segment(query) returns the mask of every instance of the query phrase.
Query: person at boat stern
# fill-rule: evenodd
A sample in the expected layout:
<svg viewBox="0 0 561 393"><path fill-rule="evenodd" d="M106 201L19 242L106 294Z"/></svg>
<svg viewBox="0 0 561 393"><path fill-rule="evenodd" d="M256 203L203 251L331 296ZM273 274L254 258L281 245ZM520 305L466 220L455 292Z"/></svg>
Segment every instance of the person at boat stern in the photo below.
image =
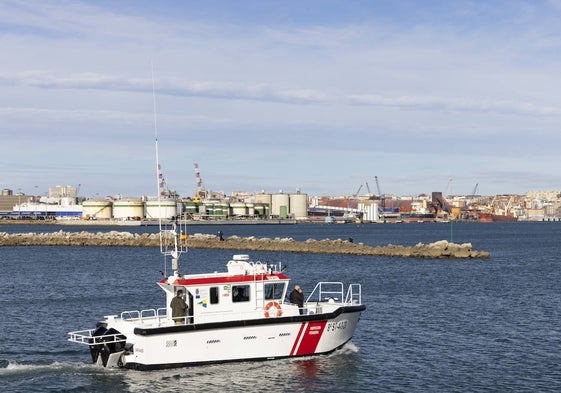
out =
<svg viewBox="0 0 561 393"><path fill-rule="evenodd" d="M187 315L188 306L185 301L183 297L184 291L180 289L176 291L176 296L172 300L170 304L172 311L172 318L176 325L184 324L186 315Z"/></svg>
<svg viewBox="0 0 561 393"><path fill-rule="evenodd" d="M295 285L295 286L292 292L290 293L289 298L290 302L294 304L298 305L300 314L302 315L303 313L304 295L302 289L299 285Z"/></svg>

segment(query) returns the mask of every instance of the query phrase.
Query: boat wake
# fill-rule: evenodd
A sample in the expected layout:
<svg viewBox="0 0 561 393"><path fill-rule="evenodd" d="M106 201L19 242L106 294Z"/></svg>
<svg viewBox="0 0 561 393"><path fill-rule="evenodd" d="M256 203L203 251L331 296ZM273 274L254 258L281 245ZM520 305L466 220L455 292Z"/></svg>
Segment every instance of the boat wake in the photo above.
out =
<svg viewBox="0 0 561 393"><path fill-rule="evenodd" d="M103 370L111 371L115 372L117 370L107 369L102 369L91 364L76 362L61 362L43 363L45 364L21 362L2 359L4 360L0 360L0 376L6 376L23 374L27 374L27 373L35 375L45 373L75 371L81 370L84 371L90 371L98 373Z"/></svg>
<svg viewBox="0 0 561 393"><path fill-rule="evenodd" d="M78 362L62 362L40 363L24 362L5 359L0 359L0 376L14 375L28 373L38 374L36 373L59 371L57 372L74 371L99 374L102 373L116 373L123 372L123 369L111 368L101 368L93 364ZM189 370L189 374L192 376L212 374L214 368L221 371L230 368L234 371L240 367L245 368L252 364L257 366L258 363L250 362L244 362L237 364L226 364L205 366L201 367L186 368L183 370ZM359 352L359 348L353 342L348 342L340 349L324 357L331 358L353 354ZM291 359L287 363L286 359L272 360L278 366L283 363L287 364L303 362L316 359L320 359L323 357L311 356L302 357ZM170 373L162 372L161 375L174 374ZM263 364L269 364L268 361ZM182 373L175 373L177 375Z"/></svg>
<svg viewBox="0 0 561 393"><path fill-rule="evenodd" d="M359 348L357 345L352 342L348 342L338 351L335 352L331 355L344 354L351 354L358 353L360 349Z"/></svg>
<svg viewBox="0 0 561 393"><path fill-rule="evenodd" d="M205 365L194 367L139 372L117 368L103 368L93 364L69 361L41 362L0 359L0 379L4 381L4 391L22 391L23 386L28 391L40 391L48 386L53 392L72 386L78 389L94 385L102 391L121 385L122 391L131 392L162 391L182 391L187 384L191 389L208 391L221 390L227 385L232 391L257 392L262 391L263 375L267 375L267 383L279 391L293 389L294 381L301 381L309 391L328 389L323 384L324 377L338 372L337 370L353 364L355 355L360 350L354 343L348 342L339 350L324 356L307 356L258 362L251 361ZM271 373L272 368L275 372Z"/></svg>

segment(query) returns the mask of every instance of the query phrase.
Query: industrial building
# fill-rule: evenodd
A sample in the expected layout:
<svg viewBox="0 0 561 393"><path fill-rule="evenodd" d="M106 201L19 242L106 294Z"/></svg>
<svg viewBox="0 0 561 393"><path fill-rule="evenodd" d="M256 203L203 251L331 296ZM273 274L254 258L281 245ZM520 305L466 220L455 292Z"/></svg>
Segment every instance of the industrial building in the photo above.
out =
<svg viewBox="0 0 561 393"><path fill-rule="evenodd" d="M78 201L76 188L69 186L57 186L49 189L48 197L27 196L23 194L13 195L11 190L5 189L0 200L3 215L8 218L49 219L83 219L87 220L154 221L161 219L167 220L182 217L195 220L258 219L279 219L306 220L308 216L308 195L298 191L290 194L280 191L274 194L265 193L249 194L242 199L222 196L212 192L213 199L183 199L165 196L160 198L97 198Z"/></svg>
<svg viewBox="0 0 561 393"><path fill-rule="evenodd" d="M0 197L0 219L48 219L67 220L72 219L93 220L144 221L152 222L180 218L202 221L223 220L291 220L295 222L355 222L359 223L376 222L422 222L455 220L488 222L493 221L561 221L561 191L530 191L525 196L515 195L496 195L490 198L478 195L456 196L444 195L440 192L434 192L430 195L421 194L415 197L398 197L388 194L381 195L377 181L378 195L372 194L368 188L368 194L358 195L361 188L352 196L319 196L310 197L299 190L289 194L280 190L275 193L260 192L254 193L238 192L228 196L221 192L208 191L201 187L193 198L181 198L174 192L164 191L159 199L154 197L124 198L120 196L102 198L82 199L78 197L79 188L71 186L53 186L45 196L33 196L3 188Z"/></svg>

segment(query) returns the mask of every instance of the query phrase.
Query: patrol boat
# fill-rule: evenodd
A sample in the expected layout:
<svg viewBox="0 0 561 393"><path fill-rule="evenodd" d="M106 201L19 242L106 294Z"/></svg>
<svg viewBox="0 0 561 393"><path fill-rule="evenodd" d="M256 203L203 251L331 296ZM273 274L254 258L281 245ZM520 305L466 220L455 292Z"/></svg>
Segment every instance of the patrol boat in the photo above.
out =
<svg viewBox="0 0 561 393"><path fill-rule="evenodd" d="M245 254L234 255L226 264L226 271L203 274L180 274L179 256L186 251L185 234L176 223L168 229L161 230L162 254L169 256L172 274L164 277L157 283L165 294L165 307L124 311L117 315L108 315L92 329L69 332L69 341L88 345L93 364L105 367L117 367L141 370L160 369L226 362L275 359L327 354L339 349L352 338L361 314L366 308L361 299L361 284L355 283L346 286L341 282L318 282L301 307L286 300L290 281L281 264L253 261ZM188 310L179 321L172 319L171 301L179 290L183 291Z"/></svg>
<svg viewBox="0 0 561 393"><path fill-rule="evenodd" d="M169 228L163 228L160 217L160 252L164 255L165 273L170 266L171 275L165 276L157 283L165 294L165 307L124 311L117 315L108 315L92 329L69 332L69 341L88 345L93 363L105 367L120 367L142 370L173 368L215 363L286 358L330 353L340 348L352 338L361 314L366 308L361 299L361 285L357 283L346 286L341 282L318 282L301 307L286 301L290 280L280 264L254 262L246 254L236 255L226 264L226 271L203 274L181 274L180 257L186 250L186 228L180 228L182 220L172 223ZM161 208L161 197L166 195L166 186L159 161L157 128L155 127L156 160L158 189L158 202ZM189 312L178 319L172 312L171 302L180 290L184 293ZM155 91L153 87L155 124L156 126Z"/></svg>

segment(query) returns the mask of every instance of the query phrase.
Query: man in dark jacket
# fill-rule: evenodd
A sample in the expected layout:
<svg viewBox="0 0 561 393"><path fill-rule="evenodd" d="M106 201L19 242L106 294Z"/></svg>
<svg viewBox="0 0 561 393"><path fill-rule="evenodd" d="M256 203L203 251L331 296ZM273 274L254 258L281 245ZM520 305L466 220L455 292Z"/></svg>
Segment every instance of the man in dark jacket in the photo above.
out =
<svg viewBox="0 0 561 393"><path fill-rule="evenodd" d="M176 325L184 324L186 314L188 307L183 297L183 290L177 290L176 296L172 300L170 304L172 311L172 317Z"/></svg>
<svg viewBox="0 0 561 393"><path fill-rule="evenodd" d="M299 285L295 285L294 290L290 293L289 298L290 302L294 304L298 305L300 314L302 315L303 313L304 295L302 290L300 286Z"/></svg>

